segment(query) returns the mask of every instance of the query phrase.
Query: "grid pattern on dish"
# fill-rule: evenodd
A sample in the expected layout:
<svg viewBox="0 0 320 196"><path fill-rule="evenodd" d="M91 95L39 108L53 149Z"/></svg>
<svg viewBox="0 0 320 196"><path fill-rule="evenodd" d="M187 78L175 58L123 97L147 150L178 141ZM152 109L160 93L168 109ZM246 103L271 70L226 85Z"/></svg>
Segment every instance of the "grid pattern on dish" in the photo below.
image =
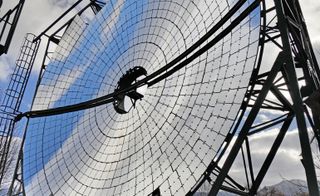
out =
<svg viewBox="0 0 320 196"><path fill-rule="evenodd" d="M110 104L80 111L47 117L31 119L28 129L24 157L24 177L27 194L56 195L149 195L158 187L162 195L185 195L199 179L217 153L236 118L246 92L257 54L260 22L259 9L252 13L228 35L204 54L168 78L147 89L145 97L137 102L135 108L126 114L118 114ZM178 56L198 40L228 12L235 2L226 0L174 1L147 0L143 1L109 1L88 26L78 17L70 26L64 35L52 60L46 68L36 95L33 109L45 109L59 107L82 102L114 92L119 79L130 68L141 66L150 74L162 67ZM216 34L228 25L229 21Z"/></svg>

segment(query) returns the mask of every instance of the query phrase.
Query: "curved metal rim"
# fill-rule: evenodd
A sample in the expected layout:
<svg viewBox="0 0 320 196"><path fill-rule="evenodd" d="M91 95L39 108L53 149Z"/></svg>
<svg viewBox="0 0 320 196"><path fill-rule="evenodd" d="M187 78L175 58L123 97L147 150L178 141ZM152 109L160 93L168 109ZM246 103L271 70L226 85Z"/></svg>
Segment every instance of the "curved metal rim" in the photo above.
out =
<svg viewBox="0 0 320 196"><path fill-rule="evenodd" d="M183 60L182 63L177 63L182 59L194 50L189 51L187 50L185 55L179 56L171 62L166 65L150 75L150 76L127 88L116 93L112 93L108 95L101 97L97 98L97 104L91 104L87 107L83 107L83 103L75 104L76 105L81 105L82 109L81 110L112 102L112 99L115 95L127 92L130 92L130 90L142 85L145 85L145 82L150 85L152 85L158 82L159 78L162 80L164 78L157 77L155 76L165 71L163 70L171 69L168 71L176 72L175 65L180 66L180 64L185 64ZM238 120L234 120L232 127L228 133L234 136L242 118L245 112L245 108L248 106L248 102L244 100L241 108L238 112ZM260 66L262 57L263 49L263 43L260 42L257 51L257 55L256 60L250 81L257 76ZM189 192L192 191L196 191L204 182L203 177L209 173L210 174L213 170L209 165L205 173L199 179L195 184L196 189L192 188ZM218 159L222 159L221 158L229 145L230 141L226 142L226 139L219 149L217 154L213 157L213 161L218 155ZM29 118L36 118L40 116L49 116L47 115L33 115L33 112L37 113L42 111L30 111L17 116L16 120L18 120L25 116ZM51 112L56 114L55 115L61 114L66 112L60 112L59 108L47 109L50 110L54 110ZM254 86L249 86L245 98L248 93L250 98ZM208 39L206 35L197 42L202 42L198 45L201 45L204 41ZM248 2L245 0L240 0L237 2ZM261 19L260 22L260 27L263 27L266 25L261 25ZM62 108L71 107L74 105L70 105ZM152 79L150 84L147 80ZM260 0L262 3L264 5L264 0ZM193 46L191 48L196 48L199 46ZM264 18L262 14L259 18ZM202 49L206 51L209 48ZM264 20L262 20L262 23L265 24ZM170 75L163 74L167 77ZM186 61L187 65L190 62ZM261 28L260 29L260 36L261 34ZM263 8L264 6L259 6ZM39 79L41 82L41 77ZM218 153L222 151L223 153ZM203 42L200 41L203 39Z"/></svg>

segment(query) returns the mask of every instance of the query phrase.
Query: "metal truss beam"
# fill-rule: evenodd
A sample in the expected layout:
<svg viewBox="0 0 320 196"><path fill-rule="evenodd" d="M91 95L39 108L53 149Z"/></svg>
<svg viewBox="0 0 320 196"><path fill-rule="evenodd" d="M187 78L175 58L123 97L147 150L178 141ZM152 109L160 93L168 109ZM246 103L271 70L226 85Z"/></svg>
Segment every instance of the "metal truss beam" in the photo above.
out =
<svg viewBox="0 0 320 196"><path fill-rule="evenodd" d="M267 156L261 168L250 189L249 193L250 195L254 195L257 193L258 189L268 170L279 148L291 123L293 119L293 114L290 114L283 124Z"/></svg>
<svg viewBox="0 0 320 196"><path fill-rule="evenodd" d="M11 9L1 18L0 19L0 24L3 23L2 28L0 34L0 56L7 53L13 36L20 17L25 0L20 0L18 4L11 10ZM2 42L4 42L3 46L2 43Z"/></svg>
<svg viewBox="0 0 320 196"><path fill-rule="evenodd" d="M51 24L41 33L36 37L34 41L36 41L39 39L43 36L51 37L53 36L48 36L47 33L50 30L54 27L63 19L73 10L79 5L83 2L83 0L79 0L76 2L62 14ZM90 0L90 2L84 6L81 10L76 13L79 15L80 15L89 8L91 8L94 14L96 14L100 11L102 7L105 3L97 0ZM68 22L63 25L55 32L52 35L56 34L59 31L63 28L73 20L73 18L70 18Z"/></svg>
<svg viewBox="0 0 320 196"><path fill-rule="evenodd" d="M319 195L318 181L317 180L310 144L306 122L304 114L304 107L301 95L296 72L296 66L295 61L298 61L298 63L303 63L304 73L307 85L312 85L313 88L317 88L319 84L316 78L312 77L313 75L306 74L311 70L308 70L307 61L303 56L293 56L293 47L296 46L298 47L297 55L308 52L301 45L300 41L302 42L301 37L298 41L297 39L294 44L290 43L290 34L297 32L290 30L290 26L288 23L288 21L296 19L296 23L301 22L297 19L299 19L299 13L294 13L296 12L294 3L296 2L294 1L287 2L286 0L280 1L275 0L275 4L278 18L279 28L281 34L281 38L284 49L284 52L286 60L283 72L284 78L288 84L289 92L292 98L293 102L293 110L295 114L298 128L300 142L302 153L302 159L306 174L309 191L309 195Z"/></svg>
<svg viewBox="0 0 320 196"><path fill-rule="evenodd" d="M216 195L221 190L225 190L235 193L245 195L252 195L256 194L259 187L271 164L278 150L291 123L295 117L297 124L303 160L303 165L305 168L309 191L309 195L319 195L319 192L307 129L305 113L307 116L312 126L312 117L308 114L301 96L308 96L319 88L319 68L314 55L300 8L298 1L275 0L275 5L262 13L261 15L274 13L274 17L271 18L260 34L264 35L259 42L272 44L281 50L270 72L265 73L252 78L252 86L263 86L252 91L248 95L251 102L248 106L252 110L249 110L248 116L234 144L223 165L222 170L219 174L210 191L209 195ZM251 159L249 142L248 137L279 124L282 123L281 128L263 164L256 177L254 178ZM232 188L225 189L223 184L226 183L226 177L238 153L242 153L245 175L248 186L247 191L243 191ZM257 125L253 125L258 113L261 109L268 110L280 110L289 113L269 121ZM269 92L273 94L278 102L271 101L265 96ZM303 72L303 77L299 78L296 72L297 68L302 68ZM306 87L300 89L298 81L306 81ZM247 162L243 150L243 145L246 145L247 155ZM290 101L287 96L282 93L285 91L290 93ZM278 79L274 79L276 75L281 75ZM252 183L250 184L250 178Z"/></svg>
<svg viewBox="0 0 320 196"><path fill-rule="evenodd" d="M269 91L270 90L277 75L281 69L285 61L283 52L280 52L266 80L265 84L262 88L260 93L259 93L258 97L253 106L237 138L226 160L223 165L222 169L212 187L209 193L210 196L216 196L219 191L236 157L252 126L265 99Z"/></svg>

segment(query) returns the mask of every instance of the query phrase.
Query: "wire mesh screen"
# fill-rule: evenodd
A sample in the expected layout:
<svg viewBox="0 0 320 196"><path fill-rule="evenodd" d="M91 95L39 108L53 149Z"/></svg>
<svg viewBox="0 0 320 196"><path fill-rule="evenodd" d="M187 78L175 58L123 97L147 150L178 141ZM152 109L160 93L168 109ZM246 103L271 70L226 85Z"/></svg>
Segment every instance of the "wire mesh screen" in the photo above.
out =
<svg viewBox="0 0 320 196"><path fill-rule="evenodd" d="M116 195L145 195L152 194L154 190L160 191L161 195L183 195L188 192L204 172L218 151L235 120L245 95L257 54L260 22L260 9L253 12L217 44L191 63L171 76L147 89L142 100L137 101L135 108L124 114L117 113L112 104L105 105L81 111L32 119L28 128L24 157L24 180L27 193L47 195L53 194ZM141 66L150 74L162 67L193 45L229 11L236 1L130 1L118 1L108 2L87 27L78 18L67 30L53 59L45 69L32 109L44 109L64 106L90 100L114 92L120 78L130 69ZM216 34L231 24L230 19ZM248 6L248 1L235 16Z"/></svg>

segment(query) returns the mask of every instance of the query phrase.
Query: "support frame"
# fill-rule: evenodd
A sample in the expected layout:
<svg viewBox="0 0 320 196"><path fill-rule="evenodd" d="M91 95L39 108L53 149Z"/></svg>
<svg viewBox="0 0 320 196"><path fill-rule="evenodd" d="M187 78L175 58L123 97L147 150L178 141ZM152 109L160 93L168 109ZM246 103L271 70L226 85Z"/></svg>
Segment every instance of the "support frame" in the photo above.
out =
<svg viewBox="0 0 320 196"><path fill-rule="evenodd" d="M308 133L307 124L307 116L311 126L313 120L306 109L303 101L303 97L307 97L313 92L319 89L319 67L314 55L302 14L300 6L298 1L274 0L274 7L267 9L262 15L266 14L270 15L270 12L275 12L275 16L271 20L277 19L277 26L271 26L272 22L268 23L262 33L265 38L260 41L264 43L270 43L279 48L280 51L277 59L272 67L271 71L261 74L251 79L251 83L254 89L248 98L253 100L254 104L248 104L249 109L248 113L248 117L238 134L238 136L226 160L223 164L222 170L217 177L210 191L209 195L215 195L221 190L243 195L255 195L274 158L294 118L297 124L302 155L302 162L305 169L308 187L310 195L319 195L319 190ZM282 124L280 130L262 166L255 178L252 169L249 165L250 177L246 177L248 184L245 191L233 188L223 188L230 169L243 145L247 147L248 164L252 163L248 137L265 130L273 126ZM256 125L253 124L258 114L261 109L287 111L287 114L283 116L285 118L275 118L269 122ZM277 98L278 103L268 100L266 94L271 93ZM302 69L303 75L300 79L297 73L298 69ZM301 80L305 82L305 86L298 85ZM245 169L247 168L244 156L243 158ZM268 77L263 81L259 80L264 77ZM275 84L280 81L285 81L280 84ZM262 85L261 89L256 87ZM290 97L287 98L289 92ZM248 183L251 179L251 184ZM277 74L279 78L276 79Z"/></svg>

